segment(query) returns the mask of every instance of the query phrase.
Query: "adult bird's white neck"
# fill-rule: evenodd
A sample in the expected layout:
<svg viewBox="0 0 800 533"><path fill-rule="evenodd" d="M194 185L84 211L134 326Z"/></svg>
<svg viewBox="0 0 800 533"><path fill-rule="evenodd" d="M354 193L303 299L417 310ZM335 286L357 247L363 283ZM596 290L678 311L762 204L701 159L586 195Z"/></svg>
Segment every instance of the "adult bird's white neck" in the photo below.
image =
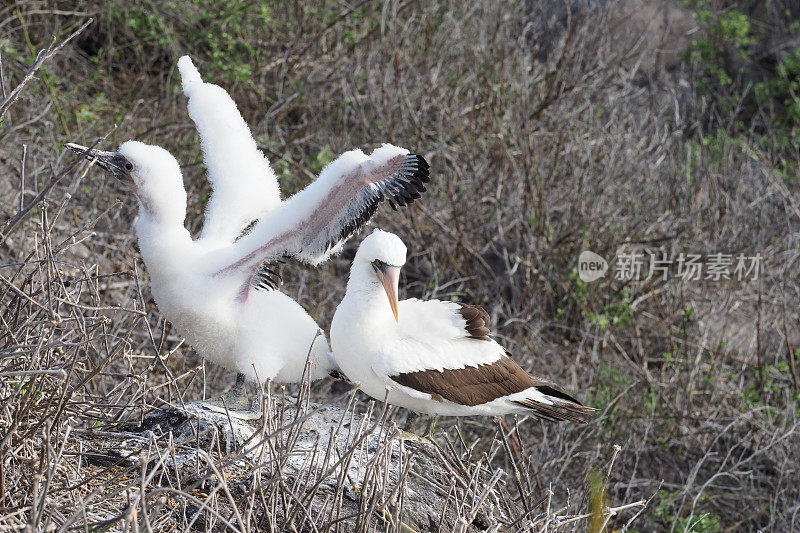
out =
<svg viewBox="0 0 800 533"><path fill-rule="evenodd" d="M371 325L392 332L399 322L398 307L398 289L400 269L406 262L406 247L396 235L376 229L365 238L358 250L352 264L345 297L337 310L350 315L351 320L361 322L363 326Z"/></svg>
<svg viewBox="0 0 800 533"><path fill-rule="evenodd" d="M349 313L357 314L364 327L379 327L384 328L396 326L396 322L386 291L376 275L374 270L370 263L353 264L347 285L346 294L340 305L341 309Z"/></svg>

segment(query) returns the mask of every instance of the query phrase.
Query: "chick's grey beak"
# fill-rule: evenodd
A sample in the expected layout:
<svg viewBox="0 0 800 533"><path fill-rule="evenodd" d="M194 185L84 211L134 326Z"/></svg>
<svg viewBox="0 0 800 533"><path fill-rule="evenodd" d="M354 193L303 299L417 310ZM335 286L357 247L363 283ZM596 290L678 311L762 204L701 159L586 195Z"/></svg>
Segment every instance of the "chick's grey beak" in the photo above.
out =
<svg viewBox="0 0 800 533"><path fill-rule="evenodd" d="M121 182L133 189L134 183L131 173L133 166L129 160L119 153L93 149L73 143L66 143L65 147L74 152L83 156L88 160L93 162Z"/></svg>

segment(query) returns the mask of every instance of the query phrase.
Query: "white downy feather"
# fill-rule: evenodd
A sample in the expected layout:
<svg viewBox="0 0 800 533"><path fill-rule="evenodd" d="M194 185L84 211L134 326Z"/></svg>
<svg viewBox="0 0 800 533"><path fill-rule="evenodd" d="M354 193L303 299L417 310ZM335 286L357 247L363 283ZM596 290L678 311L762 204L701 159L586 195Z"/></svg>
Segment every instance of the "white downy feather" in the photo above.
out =
<svg viewBox="0 0 800 533"><path fill-rule="evenodd" d="M229 243L237 237L246 226L278 206L281 200L277 177L263 153L259 150L250 130L230 95L222 87L202 81L200 74L188 56L182 56L177 63L181 75L183 91L188 99L187 108L199 134L208 178L213 188L213 194L207 206L201 239L218 240Z"/></svg>

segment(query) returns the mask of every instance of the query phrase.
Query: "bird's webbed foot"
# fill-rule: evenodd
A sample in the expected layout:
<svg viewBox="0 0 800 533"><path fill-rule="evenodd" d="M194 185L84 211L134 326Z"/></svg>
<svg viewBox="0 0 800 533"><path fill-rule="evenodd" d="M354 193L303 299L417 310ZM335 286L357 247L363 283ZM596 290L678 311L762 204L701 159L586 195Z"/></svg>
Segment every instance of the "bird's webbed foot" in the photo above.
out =
<svg viewBox="0 0 800 533"><path fill-rule="evenodd" d="M262 414L259 402L251 402L247 395L246 389L245 376L239 372L235 385L227 392L215 397L206 399L201 401L200 405L206 409L216 412L227 413L233 418L248 420L261 418Z"/></svg>

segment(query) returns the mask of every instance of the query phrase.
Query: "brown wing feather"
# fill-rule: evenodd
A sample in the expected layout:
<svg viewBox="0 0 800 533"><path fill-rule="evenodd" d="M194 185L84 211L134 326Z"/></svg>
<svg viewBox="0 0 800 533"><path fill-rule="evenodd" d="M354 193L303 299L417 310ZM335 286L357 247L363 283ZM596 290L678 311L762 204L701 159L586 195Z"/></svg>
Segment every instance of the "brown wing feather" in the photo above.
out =
<svg viewBox="0 0 800 533"><path fill-rule="evenodd" d="M421 392L432 394L459 404L471 406L483 404L498 398L519 392L536 385L536 381L515 362L506 355L494 363L456 369L428 370L399 374L390 378L400 384Z"/></svg>
<svg viewBox="0 0 800 533"><path fill-rule="evenodd" d="M583 405L572 397L561 391L550 381L532 376L523 370L514 360L507 356L503 356L494 363L455 369L417 371L390 376L392 380L402 385L424 393L430 394L435 401L448 400L462 405L471 406L481 405L502 397L521 392L532 387L554 399L554 405L547 405L531 400L526 400L516 403L533 411L536 415L549 420L568 420L580 423L586 423L594 409Z"/></svg>
<svg viewBox="0 0 800 533"><path fill-rule="evenodd" d="M488 328L490 320L489 314L480 306L463 304L458 304L462 307L457 312L463 317L466 322L465 328L470 338L489 341L491 332Z"/></svg>

